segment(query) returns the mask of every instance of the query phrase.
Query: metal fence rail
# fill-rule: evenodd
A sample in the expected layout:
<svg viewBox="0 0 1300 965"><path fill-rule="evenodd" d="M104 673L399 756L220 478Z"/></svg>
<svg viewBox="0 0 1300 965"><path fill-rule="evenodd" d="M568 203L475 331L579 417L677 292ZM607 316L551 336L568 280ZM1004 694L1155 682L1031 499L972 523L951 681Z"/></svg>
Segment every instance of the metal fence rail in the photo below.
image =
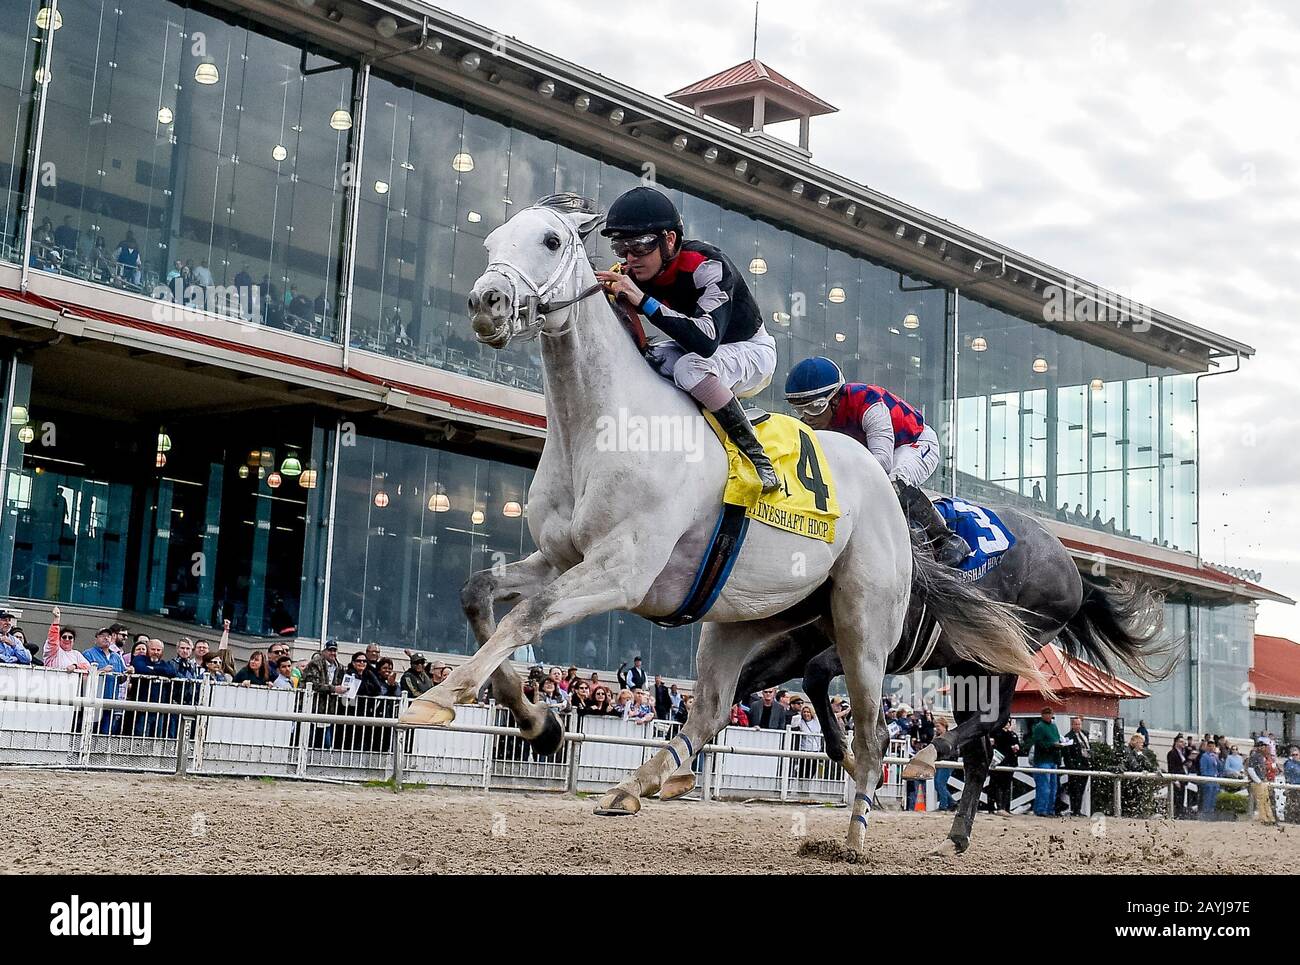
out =
<svg viewBox="0 0 1300 965"><path fill-rule="evenodd" d="M506 707L463 705L453 727L413 728L398 723L406 697L357 697L192 680L64 671L0 665L0 765L282 777L332 781L385 781L493 789L601 791L622 780L674 736L680 725L660 720L641 725L614 717L567 714L562 749L547 757L533 754ZM697 764L697 797L847 804L853 793L852 780L823 753L824 740L819 734L728 727L703 749ZM1032 800L1034 773L1113 782L1113 801L1122 808L1121 781L1154 781L1162 784L1244 786L1245 780L1147 772L1121 773L1003 766L993 770L1014 775L1013 810L1024 810ZM894 740L887 750L885 779L877 796L904 804L905 741ZM955 801L961 797L961 761L943 761ZM1300 794L1300 787L1273 786L1277 814L1284 814L1285 794ZM1172 817L1176 798L1166 791L1164 801ZM926 782L925 801L935 801L933 782Z"/></svg>

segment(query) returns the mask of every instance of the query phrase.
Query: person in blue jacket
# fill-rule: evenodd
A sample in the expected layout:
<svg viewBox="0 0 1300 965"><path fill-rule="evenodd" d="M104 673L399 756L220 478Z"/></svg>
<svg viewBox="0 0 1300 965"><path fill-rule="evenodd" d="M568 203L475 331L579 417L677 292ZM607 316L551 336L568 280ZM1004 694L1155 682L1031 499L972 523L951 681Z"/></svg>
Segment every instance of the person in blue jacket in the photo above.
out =
<svg viewBox="0 0 1300 965"><path fill-rule="evenodd" d="M32 663L31 654L13 629L15 614L7 610L0 610L0 663L19 665L28 665Z"/></svg>
<svg viewBox="0 0 1300 965"><path fill-rule="evenodd" d="M1198 773L1204 777L1219 777L1221 773L1221 763L1217 742L1203 742L1198 761ZM1221 786L1214 783L1206 783L1199 786L1200 806L1200 815L1202 819L1212 818L1215 813L1217 797Z"/></svg>
<svg viewBox="0 0 1300 965"><path fill-rule="evenodd" d="M101 695L104 699L118 699L122 690L124 677L129 671L121 655L111 649L116 636L116 632L107 627L98 629L95 635L95 645L82 653L87 661L104 676ZM99 733L120 733L122 713L105 710L97 728Z"/></svg>

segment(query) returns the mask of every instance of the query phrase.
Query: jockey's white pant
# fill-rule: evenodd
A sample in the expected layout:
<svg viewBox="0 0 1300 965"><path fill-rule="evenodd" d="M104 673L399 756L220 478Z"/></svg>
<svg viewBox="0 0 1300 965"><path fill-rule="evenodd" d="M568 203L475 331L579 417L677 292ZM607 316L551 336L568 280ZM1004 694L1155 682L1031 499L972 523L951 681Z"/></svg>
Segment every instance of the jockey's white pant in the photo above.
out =
<svg viewBox="0 0 1300 965"><path fill-rule="evenodd" d="M888 474L891 479L900 479L907 483L919 487L932 476L939 464L941 456L938 437L931 426L926 425L916 442L896 448L893 457L893 466Z"/></svg>
<svg viewBox="0 0 1300 965"><path fill-rule="evenodd" d="M753 337L743 342L720 344L713 355L707 357L685 351L679 343L671 340L656 344L654 351L660 360L659 371L666 377L670 376L676 385L689 393L708 375L714 375L739 398L747 398L757 394L770 384L776 365L776 342L764 328L760 328Z"/></svg>

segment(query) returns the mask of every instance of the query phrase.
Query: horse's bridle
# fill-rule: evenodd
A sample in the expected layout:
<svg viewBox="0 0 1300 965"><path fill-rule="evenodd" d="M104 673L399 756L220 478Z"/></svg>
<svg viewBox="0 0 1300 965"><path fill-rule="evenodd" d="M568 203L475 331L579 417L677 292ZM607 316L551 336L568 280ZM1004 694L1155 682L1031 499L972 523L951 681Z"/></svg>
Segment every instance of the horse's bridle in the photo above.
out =
<svg viewBox="0 0 1300 965"><path fill-rule="evenodd" d="M533 205L536 209L553 211L568 234L568 244L558 265L543 283L537 285L519 268L506 259L489 262L486 271L494 270L505 277L510 284L513 313L505 322L504 338L500 332L485 337L475 334L478 341L500 349L516 338L530 339L542 334L557 336L565 334L571 326L554 333L545 332L543 326L547 315L575 304L602 290L604 286L599 281L570 298L550 300L552 291L570 275L577 283L581 264L579 253L586 257L585 246L581 235L576 226L555 209L540 205ZM525 289L530 293L520 297L521 289Z"/></svg>

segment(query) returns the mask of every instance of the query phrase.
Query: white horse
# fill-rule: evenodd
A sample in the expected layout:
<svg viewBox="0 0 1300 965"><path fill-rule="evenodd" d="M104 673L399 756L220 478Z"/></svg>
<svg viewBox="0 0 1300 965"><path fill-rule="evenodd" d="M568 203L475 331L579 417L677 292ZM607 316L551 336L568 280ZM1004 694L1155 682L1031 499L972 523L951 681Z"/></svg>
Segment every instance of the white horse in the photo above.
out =
<svg viewBox="0 0 1300 965"><path fill-rule="evenodd" d="M472 701L490 675L497 697L513 710L524 734L543 754L558 746L562 731L553 714L523 698L519 680L502 664L513 651L549 631L616 609L656 618L673 613L691 586L719 515L727 468L724 452L713 433L700 425L701 452L617 451L601 435L602 419L674 417L685 423L702 418L692 399L651 370L601 294L582 241L600 220L587 203L571 196L547 199L522 210L485 240L489 264L468 298L478 340L495 347L541 335L548 434L527 503L527 522L538 550L519 562L474 574L462 590L463 605L480 645L476 654L409 706L402 719L405 723L446 724L455 717L454 704ZM726 586L705 618L697 658L699 682L692 714L677 738L602 798L596 813L631 814L725 724L741 668L767 641L829 615L860 728L854 740L856 793L848 837L849 851L862 853L871 798L880 777L884 733L879 708L887 656L897 643L914 588L929 595L957 646L982 665L1035 678L1027 638L1014 612L965 589L917 550L886 474L867 450L841 433L818 433L842 509L831 545L753 522ZM518 602L497 624L493 604Z"/></svg>

